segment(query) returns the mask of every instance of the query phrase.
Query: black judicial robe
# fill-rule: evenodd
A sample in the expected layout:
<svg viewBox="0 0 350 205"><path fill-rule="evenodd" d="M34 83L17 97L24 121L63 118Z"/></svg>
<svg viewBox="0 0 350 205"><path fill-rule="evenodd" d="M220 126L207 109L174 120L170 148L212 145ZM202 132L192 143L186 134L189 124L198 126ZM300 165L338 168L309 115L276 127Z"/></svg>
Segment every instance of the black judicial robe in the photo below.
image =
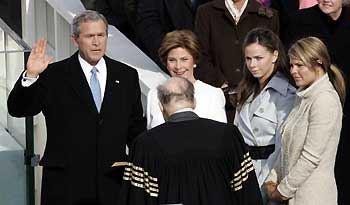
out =
<svg viewBox="0 0 350 205"><path fill-rule="evenodd" d="M262 205L260 193L252 162L241 135L235 125L221 123L211 120L200 118L192 112L183 112L172 115L169 121L142 134L138 137L132 147L130 154L130 161L125 163L115 163L115 167L125 165L122 189L120 196L121 200L120 204L137 205L170 204L181 203L185 205L211 205L215 204L226 205Z"/></svg>

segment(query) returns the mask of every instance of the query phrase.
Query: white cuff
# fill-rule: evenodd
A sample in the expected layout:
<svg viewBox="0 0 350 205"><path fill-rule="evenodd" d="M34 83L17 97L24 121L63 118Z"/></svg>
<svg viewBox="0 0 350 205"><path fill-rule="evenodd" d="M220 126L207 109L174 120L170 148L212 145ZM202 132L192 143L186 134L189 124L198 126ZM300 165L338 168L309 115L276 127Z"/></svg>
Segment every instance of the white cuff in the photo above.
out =
<svg viewBox="0 0 350 205"><path fill-rule="evenodd" d="M36 82L39 77L39 74L36 78L28 77L26 76L27 72L26 70L24 73L23 71L21 83L23 87L28 87L34 83Z"/></svg>

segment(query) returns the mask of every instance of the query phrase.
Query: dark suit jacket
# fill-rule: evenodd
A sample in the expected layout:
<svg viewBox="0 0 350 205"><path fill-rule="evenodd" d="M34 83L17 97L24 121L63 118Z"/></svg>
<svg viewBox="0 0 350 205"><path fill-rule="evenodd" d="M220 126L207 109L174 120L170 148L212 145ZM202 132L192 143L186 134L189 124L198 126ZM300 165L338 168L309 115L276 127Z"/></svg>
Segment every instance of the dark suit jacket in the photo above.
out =
<svg viewBox="0 0 350 205"><path fill-rule="evenodd" d="M140 91L137 72L133 69L119 62L113 60L105 56L107 71L107 79L105 92L100 114L97 112L88 83L78 60L78 54L76 53L72 56L62 61L51 64L40 76L36 83L28 87L23 87L19 78L9 96L8 103L8 110L11 115L17 117L32 116L42 111L45 117L47 129L47 140L45 152L40 163L44 168L42 194L42 204L115 204L120 183L110 167L115 160L126 161L125 145L133 140L135 136L145 129L145 124L140 97Z"/></svg>
<svg viewBox="0 0 350 205"><path fill-rule="evenodd" d="M195 13L196 8L192 8L191 0L138 0L137 15L137 35L144 47L144 52L153 60L167 73L169 72L166 69L161 63L158 56L158 50L165 34L171 31L181 29L186 29L193 30L193 24ZM199 5L207 2L211 0L197 0L197 5Z"/></svg>
<svg viewBox="0 0 350 205"><path fill-rule="evenodd" d="M187 111L173 114L168 121L142 134L135 140L130 153L130 162L125 169L124 176L124 182L121 193L122 205L139 205L172 204L179 203L191 205L255 205L262 204L260 193L252 163L240 132L233 124L226 124L211 120L199 118L195 113Z"/></svg>
<svg viewBox="0 0 350 205"><path fill-rule="evenodd" d="M96 0L95 4L96 8L97 11L104 15L107 19L109 24L113 25L121 32L126 36L132 41L135 43L136 41L135 36L136 38L135 23L135 8L136 0Z"/></svg>

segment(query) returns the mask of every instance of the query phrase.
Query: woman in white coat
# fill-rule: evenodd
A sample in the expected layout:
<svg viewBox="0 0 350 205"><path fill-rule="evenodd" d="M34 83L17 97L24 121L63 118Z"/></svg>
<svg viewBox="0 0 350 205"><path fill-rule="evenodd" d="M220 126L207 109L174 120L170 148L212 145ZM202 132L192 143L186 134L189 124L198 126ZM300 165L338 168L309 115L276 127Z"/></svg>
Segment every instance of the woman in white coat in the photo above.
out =
<svg viewBox="0 0 350 205"><path fill-rule="evenodd" d="M326 46L317 37L308 37L298 40L289 50L290 66L290 71L298 88L296 102L290 114L281 128L282 138L281 154L276 163L275 167L271 172L267 180L266 185L269 195L274 203L284 203L290 205L337 205L337 189L334 174L334 168L342 121L342 106L345 100L345 84L341 73L335 66L331 65L331 61Z"/></svg>
<svg viewBox="0 0 350 205"><path fill-rule="evenodd" d="M172 77L183 77L193 83L195 90L194 96L196 100L196 106L194 111L200 118L206 118L226 123L227 122L225 108L225 98L221 88L216 88L199 80L196 80L194 76L194 69L199 69L201 68L196 68L199 61L201 51L198 40L194 33L188 30L175 30L175 31L167 33L163 40L159 49L159 56L163 64L165 64L169 72ZM164 118L160 109L156 89L151 89L147 97L147 109L146 113L147 119L147 129L150 129L165 122Z"/></svg>
<svg viewBox="0 0 350 205"><path fill-rule="evenodd" d="M292 107L295 96L295 89L291 83L292 79L288 69L286 55L282 44L279 38L270 30L263 28L257 28L250 31L245 38L243 45L243 49L245 57L245 66L243 78L237 89L237 108L234 123L239 129L242 134L246 144L249 146L249 150L254 166L260 187L261 188L274 164L280 149L280 139L278 129L289 113ZM263 199L265 195L262 189Z"/></svg>

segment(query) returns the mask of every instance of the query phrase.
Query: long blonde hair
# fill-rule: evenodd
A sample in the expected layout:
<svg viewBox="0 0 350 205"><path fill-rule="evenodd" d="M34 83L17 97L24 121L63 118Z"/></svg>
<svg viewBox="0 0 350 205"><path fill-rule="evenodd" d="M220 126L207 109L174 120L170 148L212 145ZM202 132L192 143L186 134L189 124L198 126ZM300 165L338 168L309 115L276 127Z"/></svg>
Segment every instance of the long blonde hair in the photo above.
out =
<svg viewBox="0 0 350 205"><path fill-rule="evenodd" d="M290 48L288 52L289 57L297 59L303 62L307 67L311 68L315 68L315 66L320 66L324 71L324 72L328 74L330 80L338 94L342 104L344 106L345 99L346 95L345 86L345 81L342 73L335 65L331 64L331 60L327 48L323 42L319 39L315 37L307 37L299 40L293 44Z"/></svg>

